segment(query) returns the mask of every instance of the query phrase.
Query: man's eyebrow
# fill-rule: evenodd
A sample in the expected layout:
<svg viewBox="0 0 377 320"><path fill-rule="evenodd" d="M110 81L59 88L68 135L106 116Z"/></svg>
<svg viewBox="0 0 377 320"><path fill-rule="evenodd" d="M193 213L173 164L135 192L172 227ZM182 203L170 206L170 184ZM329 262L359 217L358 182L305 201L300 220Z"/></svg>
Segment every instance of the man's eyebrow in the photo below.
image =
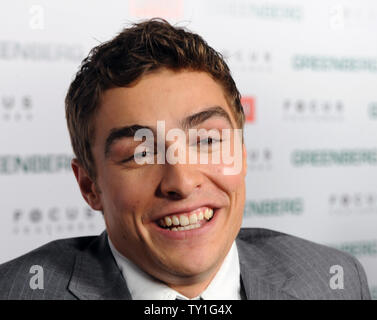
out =
<svg viewBox="0 0 377 320"><path fill-rule="evenodd" d="M221 117L225 119L230 125L233 129L233 125L231 119L229 115L222 107L218 106L214 106L209 108L208 108L185 118L179 123L181 123L181 127L186 130L190 128L194 127L200 124L208 119L212 117Z"/></svg>
<svg viewBox="0 0 377 320"><path fill-rule="evenodd" d="M152 127L135 124L136 125L127 126L119 128L113 128L110 132L110 133L106 139L105 146L105 151L104 149L105 156L108 156L111 146L116 140L124 138L128 138L130 137L134 138L136 131L140 129L147 129L152 131L154 135L156 130Z"/></svg>

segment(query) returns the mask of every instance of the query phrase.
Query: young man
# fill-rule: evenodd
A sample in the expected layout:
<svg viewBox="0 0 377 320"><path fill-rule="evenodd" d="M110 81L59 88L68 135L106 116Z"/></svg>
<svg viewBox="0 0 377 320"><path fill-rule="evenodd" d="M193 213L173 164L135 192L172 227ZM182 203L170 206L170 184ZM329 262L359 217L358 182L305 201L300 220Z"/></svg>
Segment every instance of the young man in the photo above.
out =
<svg viewBox="0 0 377 320"><path fill-rule="evenodd" d="M101 236L69 239L55 241L19 258L0 266L0 298L5 299L370 299L365 273L359 262L347 254L294 237L263 229L241 229L245 197L246 153L242 136L244 117L238 90L222 57L199 36L183 29L174 27L163 20L153 19L124 30L112 40L94 48L85 60L70 87L66 99L66 116L72 144L76 157L72 162L72 167L84 199L95 210L102 211L107 229ZM44 289L31 289L29 268L33 265L40 265L44 271ZM216 155L227 146L231 148L233 163L224 158L215 162ZM335 286L330 283L334 274L329 272L334 265L342 270L341 278ZM179 135L168 138L169 132L184 134L178 148L172 149ZM238 170L228 170L238 159L241 164ZM209 161L189 161L198 158L204 154L209 157ZM191 139L190 133L196 130L205 134ZM145 133L141 139L137 138L138 129Z"/></svg>

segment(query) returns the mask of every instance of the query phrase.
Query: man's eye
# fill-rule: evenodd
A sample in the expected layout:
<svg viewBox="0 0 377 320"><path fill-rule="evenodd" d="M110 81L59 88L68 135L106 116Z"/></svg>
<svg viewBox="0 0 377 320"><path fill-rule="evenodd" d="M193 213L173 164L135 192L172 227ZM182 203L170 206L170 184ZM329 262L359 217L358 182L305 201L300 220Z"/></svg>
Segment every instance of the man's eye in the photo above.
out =
<svg viewBox="0 0 377 320"><path fill-rule="evenodd" d="M199 143L201 145L211 145L215 143L221 142L223 140L219 139L216 139L211 137L207 137L207 138L200 140Z"/></svg>
<svg viewBox="0 0 377 320"><path fill-rule="evenodd" d="M149 151L146 151L145 149L145 151L138 153L134 155L134 158L144 158L154 155L154 153Z"/></svg>
<svg viewBox="0 0 377 320"><path fill-rule="evenodd" d="M143 152L137 153L130 157L126 159L122 160L122 163L124 163L139 159L141 159L153 156L157 153L154 153L150 151L144 150Z"/></svg>

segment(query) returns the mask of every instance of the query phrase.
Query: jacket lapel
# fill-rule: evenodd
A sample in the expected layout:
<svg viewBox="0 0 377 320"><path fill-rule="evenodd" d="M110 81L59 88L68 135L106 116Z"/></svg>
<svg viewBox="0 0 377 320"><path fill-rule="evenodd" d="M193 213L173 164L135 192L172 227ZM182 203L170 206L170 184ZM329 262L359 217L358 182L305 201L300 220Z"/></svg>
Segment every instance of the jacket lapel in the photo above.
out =
<svg viewBox="0 0 377 320"><path fill-rule="evenodd" d="M96 237L94 241L83 251L77 254L72 276L68 288L70 292L80 299L85 300L111 300L132 299L124 279L113 257L108 244L107 234L105 230L100 236Z"/></svg>
<svg viewBox="0 0 377 320"><path fill-rule="evenodd" d="M288 300L297 299L296 297L288 293L284 287L290 282L288 281L294 277L290 274L285 270L279 270L279 265L276 264L259 249L253 244L238 237L236 241L239 256L241 279L247 300Z"/></svg>

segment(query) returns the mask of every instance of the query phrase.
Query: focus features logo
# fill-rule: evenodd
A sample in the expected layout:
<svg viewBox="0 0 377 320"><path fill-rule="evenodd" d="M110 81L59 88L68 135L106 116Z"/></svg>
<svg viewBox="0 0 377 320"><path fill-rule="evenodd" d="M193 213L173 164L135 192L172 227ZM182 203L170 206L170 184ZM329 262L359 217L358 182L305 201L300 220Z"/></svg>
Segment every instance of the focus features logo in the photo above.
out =
<svg viewBox="0 0 377 320"><path fill-rule="evenodd" d="M243 49L239 49L235 51L231 51L227 49L223 49L221 52L227 62L232 70L236 70L242 72L255 71L264 72L268 72L272 71L272 55L270 51L258 51Z"/></svg>
<svg viewBox="0 0 377 320"><path fill-rule="evenodd" d="M1 121L12 121L17 122L23 120L29 121L33 119L33 101L31 95L23 95L19 96L10 94L0 94L0 103Z"/></svg>
<svg viewBox="0 0 377 320"><path fill-rule="evenodd" d="M329 13L329 24L330 28L335 30L339 29L352 28L358 28L362 27L366 28L370 27L374 27L377 19L377 9L370 6L366 7L358 6L353 6L341 4L330 5L328 13Z"/></svg>
<svg viewBox="0 0 377 320"><path fill-rule="evenodd" d="M344 118L344 112L345 108L344 103L340 100L333 101L321 100L314 100L286 99L282 104L283 115L283 119L289 121L327 121L331 122L338 121L342 121Z"/></svg>
<svg viewBox="0 0 377 320"><path fill-rule="evenodd" d="M377 213L377 193L361 193L351 193L331 194L328 199L328 209L330 214L340 214L344 215L349 214L373 214Z"/></svg>
<svg viewBox="0 0 377 320"><path fill-rule="evenodd" d="M272 169L272 161L273 157L271 149L267 148L263 148L265 149L249 149L247 153L248 158L247 160L248 166L248 170L251 171L268 171Z"/></svg>
<svg viewBox="0 0 377 320"><path fill-rule="evenodd" d="M26 235L60 235L61 233L78 231L80 232L87 231L91 232L95 230L97 216L102 217L100 213L94 211L88 207L81 208L76 206L70 207L53 207L45 209L40 208L22 209L15 209L12 214L13 226L13 234L17 235L21 234Z"/></svg>

